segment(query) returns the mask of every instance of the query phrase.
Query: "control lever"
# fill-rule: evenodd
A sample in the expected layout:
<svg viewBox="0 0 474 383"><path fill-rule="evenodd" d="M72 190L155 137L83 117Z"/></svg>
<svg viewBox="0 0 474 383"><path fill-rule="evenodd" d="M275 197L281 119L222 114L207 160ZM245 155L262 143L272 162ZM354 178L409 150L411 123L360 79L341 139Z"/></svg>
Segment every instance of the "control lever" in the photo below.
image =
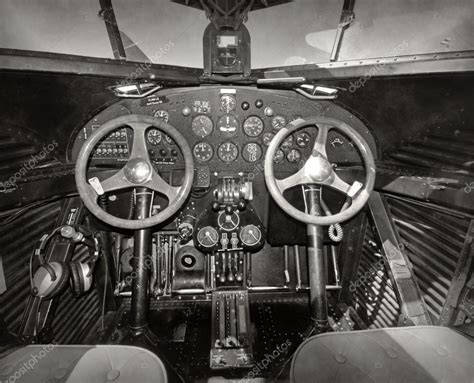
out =
<svg viewBox="0 0 474 383"><path fill-rule="evenodd" d="M222 257L221 261L222 265L222 271L219 279L221 283L225 283L226 281L226 254L224 253L222 253Z"/></svg>
<svg viewBox="0 0 474 383"><path fill-rule="evenodd" d="M232 254L229 254L228 259L228 267L229 271L227 279L227 281L231 283L235 280L233 267L232 263L233 257L232 259Z"/></svg>
<svg viewBox="0 0 474 383"><path fill-rule="evenodd" d="M240 268L241 263L239 258L239 254L235 252L234 257L234 262L236 266L236 281L238 282L242 282L243 278L243 274Z"/></svg>

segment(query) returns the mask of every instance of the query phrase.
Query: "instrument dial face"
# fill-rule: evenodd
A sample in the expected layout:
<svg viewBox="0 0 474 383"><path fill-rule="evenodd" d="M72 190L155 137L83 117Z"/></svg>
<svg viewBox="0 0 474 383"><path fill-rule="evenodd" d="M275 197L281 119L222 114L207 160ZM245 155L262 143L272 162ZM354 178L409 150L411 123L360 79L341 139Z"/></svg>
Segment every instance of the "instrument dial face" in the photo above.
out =
<svg viewBox="0 0 474 383"><path fill-rule="evenodd" d="M236 106L236 99L233 95L225 94L227 95L222 95L220 99L220 106L222 111L226 113L228 113L231 111L235 110Z"/></svg>
<svg viewBox="0 0 474 383"><path fill-rule="evenodd" d="M219 237L217 230L210 226L207 226L201 229L200 229L197 235L197 240L201 246L208 248L215 246L218 243Z"/></svg>
<svg viewBox="0 0 474 383"><path fill-rule="evenodd" d="M161 142L162 138L162 134L161 133L158 129L153 128L149 130L148 131L146 135L147 139L147 141L152 145L157 145Z"/></svg>
<svg viewBox="0 0 474 383"><path fill-rule="evenodd" d="M265 146L268 146L275 135L276 134L269 132L265 132L263 136L263 142Z"/></svg>
<svg viewBox="0 0 474 383"><path fill-rule="evenodd" d="M302 148L307 147L310 141L310 136L308 133L304 132L298 132L296 135L296 145Z"/></svg>
<svg viewBox="0 0 474 383"><path fill-rule="evenodd" d="M202 138L207 136L212 133L213 127L213 123L209 116L203 115L199 115L195 117L194 117L192 121L192 130L195 135Z"/></svg>
<svg viewBox="0 0 474 383"><path fill-rule="evenodd" d="M273 159L274 163L280 163L284 160L285 156L284 152L280 149L278 149L275 153Z"/></svg>
<svg viewBox="0 0 474 383"><path fill-rule="evenodd" d="M287 125L287 121L285 117L282 115L275 115L277 116L273 117L271 124L272 124L272 128L276 130L279 130Z"/></svg>
<svg viewBox="0 0 474 383"><path fill-rule="evenodd" d="M224 211L223 211L219 213L218 218L218 227L225 231L230 231L234 230L238 227L240 223L240 219L238 213L234 212L230 215L228 214Z"/></svg>
<svg viewBox="0 0 474 383"><path fill-rule="evenodd" d="M282 143L280 146L281 149L285 151L289 150L293 144L294 140L292 135L289 135Z"/></svg>
<svg viewBox="0 0 474 383"><path fill-rule="evenodd" d="M193 154L195 158L199 161L203 162L207 162L212 159L214 152L213 147L208 143L204 142L200 142L195 145L193 149Z"/></svg>
<svg viewBox="0 0 474 383"><path fill-rule="evenodd" d="M234 161L238 158L238 148L234 143L230 142L224 142L219 146L218 151L218 155L219 159L223 161L223 162L230 163Z"/></svg>
<svg viewBox="0 0 474 383"><path fill-rule="evenodd" d="M242 152L242 157L243 157L245 161L252 163L256 162L261 158L262 154L262 148L256 143L248 143L243 147Z"/></svg>
<svg viewBox="0 0 474 383"><path fill-rule="evenodd" d="M260 230L257 226L253 225L245 225L241 230L239 236L243 244L247 246L253 246L257 245L260 241L262 237L262 234Z"/></svg>
<svg viewBox="0 0 474 383"><path fill-rule="evenodd" d="M297 149L291 149L287 154L287 160L291 163L297 163L301 158L301 154L299 150Z"/></svg>
<svg viewBox="0 0 474 383"><path fill-rule="evenodd" d="M166 142L171 145L171 144L175 144L174 143L173 139L168 135L166 134L164 135L165 139Z"/></svg>
<svg viewBox="0 0 474 383"><path fill-rule="evenodd" d="M237 132L239 127L239 122L236 117L228 114L220 117L217 122L217 126L219 131L224 135L230 137L234 136Z"/></svg>
<svg viewBox="0 0 474 383"><path fill-rule="evenodd" d="M263 132L264 126L262 119L256 116L250 116L244 121L243 128L243 129L246 135L250 137L256 137L258 136Z"/></svg>
<svg viewBox="0 0 474 383"><path fill-rule="evenodd" d="M161 120L165 122L168 122L169 120L169 114L167 111L163 110L158 110L154 112L154 117Z"/></svg>

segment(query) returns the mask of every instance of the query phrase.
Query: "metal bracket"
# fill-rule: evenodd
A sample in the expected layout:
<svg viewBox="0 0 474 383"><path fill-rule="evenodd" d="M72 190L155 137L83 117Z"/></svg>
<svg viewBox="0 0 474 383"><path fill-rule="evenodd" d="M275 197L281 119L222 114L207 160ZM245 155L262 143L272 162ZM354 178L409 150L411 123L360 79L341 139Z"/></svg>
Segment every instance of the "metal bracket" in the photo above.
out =
<svg viewBox="0 0 474 383"><path fill-rule="evenodd" d="M424 325L431 324L431 320L428 313L418 285L414 278L408 258L403 252L404 246L399 240L394 228L391 218L388 213L382 196L376 192L372 192L369 201L370 212L383 249L386 257L388 267L391 273L391 280L399 295L403 317L412 324L419 325Z"/></svg>
<svg viewBox="0 0 474 383"><path fill-rule="evenodd" d="M100 6L99 16L104 20L109 38L115 59L126 60L126 55L123 43L120 32L115 15L112 4L112 0L99 0Z"/></svg>
<svg viewBox="0 0 474 383"><path fill-rule="evenodd" d="M6 281L3 265L2 255L0 255L0 295L1 295L7 290Z"/></svg>
<svg viewBox="0 0 474 383"><path fill-rule="evenodd" d="M355 0L344 0L343 8L341 14L339 23L337 27L335 39L330 58L331 62L337 60L342 40L345 29L347 29L355 18L355 15L353 11L355 4Z"/></svg>

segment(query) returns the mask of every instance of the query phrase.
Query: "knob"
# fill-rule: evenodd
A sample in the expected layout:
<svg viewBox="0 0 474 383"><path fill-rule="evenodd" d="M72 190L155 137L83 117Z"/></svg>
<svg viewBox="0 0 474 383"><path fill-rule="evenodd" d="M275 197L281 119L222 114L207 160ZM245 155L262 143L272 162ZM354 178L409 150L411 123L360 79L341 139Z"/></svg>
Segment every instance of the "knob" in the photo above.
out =
<svg viewBox="0 0 474 383"><path fill-rule="evenodd" d="M238 210L242 211L245 210L246 206L246 205L245 201L239 201L237 205Z"/></svg>
<svg viewBox="0 0 474 383"><path fill-rule="evenodd" d="M185 116L189 116L191 113L191 108L187 106L183 108L182 113Z"/></svg>
<svg viewBox="0 0 474 383"><path fill-rule="evenodd" d="M172 149L171 151L171 155L174 157L177 157L178 155L178 153L176 149Z"/></svg>
<svg viewBox="0 0 474 383"><path fill-rule="evenodd" d="M164 149L161 149L159 153L160 153L160 155L164 157L165 156L168 154L167 150L163 148Z"/></svg>

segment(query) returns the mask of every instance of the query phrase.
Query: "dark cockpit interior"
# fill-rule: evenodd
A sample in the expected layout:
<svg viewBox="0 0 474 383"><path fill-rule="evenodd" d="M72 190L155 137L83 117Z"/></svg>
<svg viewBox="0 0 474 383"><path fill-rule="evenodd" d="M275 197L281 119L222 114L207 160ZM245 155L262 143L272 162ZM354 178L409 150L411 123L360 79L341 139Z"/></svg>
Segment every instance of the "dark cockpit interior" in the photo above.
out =
<svg viewBox="0 0 474 383"><path fill-rule="evenodd" d="M356 10L367 10L367 0L343 0L333 8L323 2L198 0L149 1L150 10L161 10L164 26L188 13L202 17L192 28L201 28L202 67L181 66L172 52L180 37L175 37L153 57L119 27L139 22L121 1L96 0L86 3L96 11L113 58L20 49L7 45L16 38L0 38L0 75L3 87L0 109L0 382L473 382L474 256L474 114L474 49L467 41L474 30L472 4L409 4L405 15L421 32L428 13L439 24L446 22L445 34L426 35L426 45L441 41L440 51L412 53L423 45L416 37L405 41L403 23L398 26L402 39L379 54L387 35L364 40L377 56L356 57L369 50L350 43L384 21L400 20L400 14L376 18L381 6L374 8L372 25ZM253 66L253 38L263 50L255 24L260 16L263 30L266 15L291 15L295 31L293 44L287 44L288 57L270 60L272 43L262 52L274 67ZM308 16L290 10L293 5L309 11L314 4L322 13L313 20L325 26L324 16L337 16L334 29L307 33L306 42L297 40ZM4 16L17 17L12 4L4 6ZM315 57L303 57L309 46L317 47ZM176 32L191 34L186 28L174 25ZM194 53L191 44L184 56Z"/></svg>

